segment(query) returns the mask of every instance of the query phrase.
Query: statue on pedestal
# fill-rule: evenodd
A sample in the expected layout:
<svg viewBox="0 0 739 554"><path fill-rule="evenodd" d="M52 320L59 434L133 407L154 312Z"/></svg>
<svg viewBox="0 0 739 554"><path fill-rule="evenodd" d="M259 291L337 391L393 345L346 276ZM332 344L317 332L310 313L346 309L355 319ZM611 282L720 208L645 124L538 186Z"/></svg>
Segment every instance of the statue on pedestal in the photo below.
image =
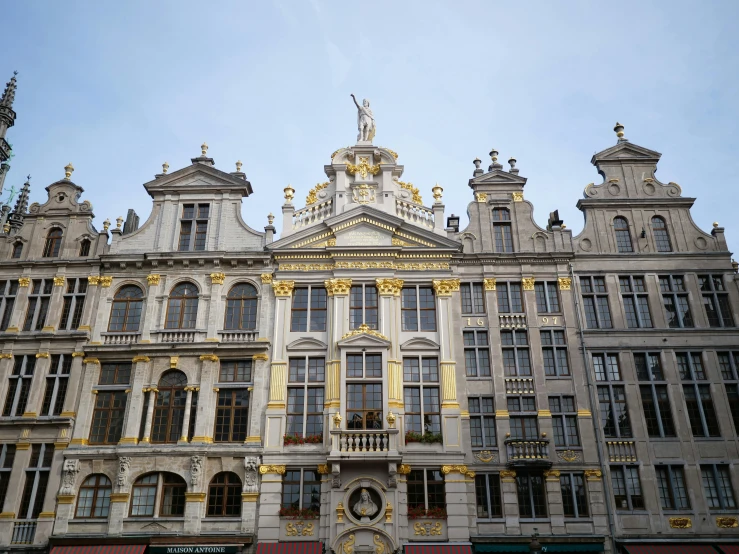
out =
<svg viewBox="0 0 739 554"><path fill-rule="evenodd" d="M358 133L357 142L371 142L375 136L376 126L372 111L369 106L370 106L369 100L365 99L360 107L353 93L351 96L358 110Z"/></svg>

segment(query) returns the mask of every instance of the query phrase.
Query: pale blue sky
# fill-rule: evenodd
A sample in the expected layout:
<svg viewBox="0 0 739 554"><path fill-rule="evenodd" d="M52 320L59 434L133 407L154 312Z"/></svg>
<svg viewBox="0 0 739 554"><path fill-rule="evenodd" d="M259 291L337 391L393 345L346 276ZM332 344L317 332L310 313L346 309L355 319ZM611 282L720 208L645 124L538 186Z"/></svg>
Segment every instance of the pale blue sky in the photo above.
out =
<svg viewBox="0 0 739 554"><path fill-rule="evenodd" d="M284 187L290 182L296 189L299 208L309 188L324 179L323 168L333 150L356 141L356 111L348 94L369 98L379 125L375 142L399 152L405 178L420 188L428 204L436 181L445 188L446 212L465 216L472 194L467 185L476 155L487 168L489 149L496 146L503 162L515 154L522 176L529 178L524 195L534 203L537 223L544 226L549 212L556 209L575 233L582 229L582 217L575 205L587 183L601 181L590 161L593 153L615 144L614 123L620 120L630 141L663 153L658 179L680 183L684 195L698 197L692 217L706 231L714 220L726 227L730 248L739 248L737 217L739 158L736 154L739 87L739 2L620 1L616 2L469 2L397 1L347 2L280 0L269 2L198 2L186 1L66 2L38 1L4 3L0 79L3 84L16 68L19 72L15 109L19 118L7 137L16 151L6 183L20 187L26 174L32 174L32 201L45 201L44 187L62 177L65 163L74 162L74 179L94 206L97 227L134 207L144 221L150 212L150 199L142 187L168 160L171 172L190 163L205 139L218 168L231 172L239 158L255 192L244 204L244 219L261 231L271 210L279 219Z"/></svg>

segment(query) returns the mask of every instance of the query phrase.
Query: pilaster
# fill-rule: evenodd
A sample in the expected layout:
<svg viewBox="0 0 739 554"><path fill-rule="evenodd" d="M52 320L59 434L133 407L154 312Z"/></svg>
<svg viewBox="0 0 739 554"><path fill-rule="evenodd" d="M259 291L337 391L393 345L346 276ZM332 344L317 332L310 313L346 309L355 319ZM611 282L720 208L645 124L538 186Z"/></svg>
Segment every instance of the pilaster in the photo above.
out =
<svg viewBox="0 0 739 554"><path fill-rule="evenodd" d="M68 391L66 395L62 409L62 416L69 417L76 417L76 408L78 392L81 385L84 369L82 361L85 353L81 351L76 351L71 354L72 358L68 386ZM1 370L2 366L0 364L0 375L3 374Z"/></svg>
<svg viewBox="0 0 739 554"><path fill-rule="evenodd" d="M464 464L454 466L442 466L441 470L445 478L445 485L448 537L450 541L469 541L469 532L468 497L470 485L474 488L474 481L475 473L471 471Z"/></svg>
<svg viewBox="0 0 739 554"><path fill-rule="evenodd" d="M145 396L149 391L146 385L150 379L150 374L149 367L150 361L148 357L144 356L137 356L132 359L133 364L131 382L131 392L127 399L128 406L126 411L121 440L119 444L127 444L136 445L139 440L141 422Z"/></svg>
<svg viewBox="0 0 739 554"><path fill-rule="evenodd" d="M398 300L404 283L403 279L377 279L376 284L379 297L379 332L392 340L388 357L388 405L390 409L402 410L404 406L402 379L402 365L399 341L396 339L399 335L399 304Z"/></svg>
<svg viewBox="0 0 739 554"><path fill-rule="evenodd" d="M261 542L277 542L279 537L279 529L280 523L279 512L281 504L282 482L286 469L284 465L262 465L258 467L261 476L260 497L260 507L258 516L257 529L258 534L257 539Z"/></svg>
<svg viewBox="0 0 739 554"><path fill-rule="evenodd" d="M185 522L185 535L191 535L196 536L200 534L202 521L204 516L206 496L206 492L187 492L185 495L185 512L184 516Z"/></svg>
<svg viewBox="0 0 739 554"><path fill-rule="evenodd" d="M149 274L147 277L147 283L148 285L145 305L140 324L141 336L141 342L147 343L151 342L151 331L158 329L158 323L155 319L155 313L157 302L157 295L160 294L161 287L163 286L160 274Z"/></svg>
<svg viewBox="0 0 739 554"><path fill-rule="evenodd" d="M93 323L94 309L100 305L100 287L98 286L99 280L87 276L87 290L85 296L85 302L78 330L82 330L91 331Z"/></svg>
<svg viewBox="0 0 739 554"><path fill-rule="evenodd" d="M123 526L123 521L127 514L130 493L126 492L116 492L110 494L110 503L108 525L108 535L114 536L121 535Z"/></svg>
<svg viewBox="0 0 739 554"><path fill-rule="evenodd" d="M46 377L49 371L50 361L50 355L48 351L36 353L36 362L26 405L23 417L34 418L38 417L41 410L41 403L45 388Z"/></svg>
<svg viewBox="0 0 739 554"><path fill-rule="evenodd" d="M560 470L555 469L551 469L544 472L546 493L547 497L548 508L551 524L552 534L566 534L563 503L562 498L560 480Z"/></svg>
<svg viewBox="0 0 739 554"><path fill-rule="evenodd" d="M326 395L324 407L330 410L339 410L341 402L341 382L340 378L341 364L341 354L338 348L337 343L348 329L348 305L347 300L350 292L352 279L332 279L325 282L328 298L328 308L331 315L328 322L327 335L329 344L328 359L326 366Z"/></svg>
<svg viewBox="0 0 739 554"><path fill-rule="evenodd" d="M88 444L88 440L96 397L92 392L99 380L100 362L95 358L84 358L82 362L83 368L82 388L80 394L77 417L70 446L83 446Z"/></svg>
<svg viewBox="0 0 739 554"><path fill-rule="evenodd" d="M201 365L200 388L194 434L191 442L208 444L213 442L213 432L214 428L215 408L218 390L215 386L219 376L219 370L220 366L218 357L212 354L200 356Z"/></svg>
<svg viewBox="0 0 739 554"><path fill-rule="evenodd" d="M460 291L460 279L449 279L447 280L434 280L433 285L436 293L437 303L437 325L440 348L440 359L442 403L441 409L442 423L442 433L446 450L461 450L462 446L461 425L461 417L457 391L456 363L454 358L453 345L454 326L452 304L452 293Z"/></svg>
<svg viewBox="0 0 739 554"><path fill-rule="evenodd" d="M23 323L23 319L28 303L29 290L31 283L31 277L23 276L18 279L19 286L16 295L16 296L12 314L9 325L5 332L11 333L19 331Z"/></svg>
<svg viewBox="0 0 739 554"><path fill-rule="evenodd" d="M521 531L519 519L519 512L516 482L516 470L501 470L500 474L501 484L501 490L503 506L503 510L505 517L506 534L511 535L520 535Z"/></svg>
<svg viewBox="0 0 739 554"><path fill-rule="evenodd" d="M206 326L207 330L206 339L207 342L218 342L218 336L217 331L221 324L220 319L225 313L222 309L223 286L226 275L220 272L210 273L211 287Z"/></svg>
<svg viewBox="0 0 739 554"><path fill-rule="evenodd" d="M283 281L273 280L272 287L276 300L275 307L274 338L269 383L269 399L266 412L264 436L264 444L267 449L278 450L282 448L282 440L285 424L285 410L287 367L286 336L289 330L290 319L291 299L295 284L295 281Z"/></svg>
<svg viewBox="0 0 739 554"><path fill-rule="evenodd" d="M260 446L262 441L262 422L261 415L264 411L269 392L268 376L269 364L268 366L269 356L265 353L253 355L252 362L254 385L250 398L251 408L251 415L248 434L245 442L254 446Z"/></svg>

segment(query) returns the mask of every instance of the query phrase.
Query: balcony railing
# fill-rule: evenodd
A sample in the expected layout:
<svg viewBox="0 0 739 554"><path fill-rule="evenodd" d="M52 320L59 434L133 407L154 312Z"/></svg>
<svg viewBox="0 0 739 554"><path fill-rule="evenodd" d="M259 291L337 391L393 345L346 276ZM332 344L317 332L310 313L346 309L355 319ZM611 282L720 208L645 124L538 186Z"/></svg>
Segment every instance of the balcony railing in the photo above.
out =
<svg viewBox="0 0 739 554"><path fill-rule="evenodd" d="M505 381L506 394L534 394L534 387L533 378L506 378Z"/></svg>
<svg viewBox="0 0 739 554"><path fill-rule="evenodd" d="M162 331L158 332L158 343L192 343L196 342L196 331L178 330L174 331Z"/></svg>
<svg viewBox="0 0 739 554"><path fill-rule="evenodd" d="M434 228L434 215L433 211L420 205L398 199L396 199L396 215L409 222L432 229Z"/></svg>
<svg viewBox="0 0 739 554"><path fill-rule="evenodd" d="M500 328L505 329L524 329L527 327L526 318L526 314L499 314L499 324Z"/></svg>
<svg viewBox="0 0 739 554"><path fill-rule="evenodd" d="M106 332L108 333L101 333L104 345L125 345L138 343L140 339L140 333L136 332L132 333Z"/></svg>
<svg viewBox="0 0 739 554"><path fill-rule="evenodd" d="M309 206L297 211L293 215L293 229L298 229L309 226L324 220L332 215L333 207L333 200L330 198L325 201Z"/></svg>
<svg viewBox="0 0 739 554"><path fill-rule="evenodd" d="M349 455L358 454L377 455L381 456L392 455L397 455L397 439L399 431L396 429L389 429L385 430L332 430L332 454Z"/></svg>
<svg viewBox="0 0 739 554"><path fill-rule="evenodd" d="M229 330L224 330L222 331L218 331L221 343L234 343L253 342L257 340L259 332L257 331Z"/></svg>
<svg viewBox="0 0 739 554"><path fill-rule="evenodd" d="M549 439L543 439L532 440L524 439L516 439L510 438L505 440L507 451L507 456L509 465L542 465L551 466L552 463L549 459Z"/></svg>
<svg viewBox="0 0 739 554"><path fill-rule="evenodd" d="M12 536L11 540L11 544L23 544L28 545L33 544L34 541L37 523L36 521L16 521L14 524Z"/></svg>
<svg viewBox="0 0 739 554"><path fill-rule="evenodd" d="M637 453L634 441L606 441L607 450L610 463L611 462L633 462L637 461Z"/></svg>

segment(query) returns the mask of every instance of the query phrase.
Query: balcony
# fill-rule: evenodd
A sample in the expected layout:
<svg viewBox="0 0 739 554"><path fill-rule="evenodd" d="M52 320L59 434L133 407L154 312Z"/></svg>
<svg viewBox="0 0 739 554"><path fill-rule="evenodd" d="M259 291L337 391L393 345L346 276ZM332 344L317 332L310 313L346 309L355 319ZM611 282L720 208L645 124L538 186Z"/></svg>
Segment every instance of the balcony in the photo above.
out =
<svg viewBox="0 0 739 554"><path fill-rule="evenodd" d="M34 541L37 523L35 520L26 520L24 521L18 521L14 522L13 533L12 532L11 544L29 545L33 544Z"/></svg>
<svg viewBox="0 0 739 554"><path fill-rule="evenodd" d="M107 332L105 333L101 333L104 345L122 345L135 344L139 342L141 334L137 332L131 333Z"/></svg>
<svg viewBox="0 0 739 554"><path fill-rule="evenodd" d="M506 394L532 394L535 392L533 378L506 378L505 381Z"/></svg>
<svg viewBox="0 0 739 554"><path fill-rule="evenodd" d="M248 331L240 330L224 330L222 331L218 331L219 338L221 343L238 343L253 342L258 339L259 332L255 330Z"/></svg>
<svg viewBox="0 0 739 554"><path fill-rule="evenodd" d="M399 429L375 430L343 430L335 429L331 432L331 457L337 458L378 458L399 457L397 444Z"/></svg>
<svg viewBox="0 0 739 554"><path fill-rule="evenodd" d="M637 462L637 457L635 442L633 441L606 441L606 444L608 456L610 462Z"/></svg>
<svg viewBox="0 0 739 554"><path fill-rule="evenodd" d="M553 466L549 458L549 439L540 439L534 440L509 438L504 441L507 449L508 467L534 467L547 468Z"/></svg>
<svg viewBox="0 0 739 554"><path fill-rule="evenodd" d="M522 314L499 314L499 327L502 329L527 329L526 314L520 313Z"/></svg>
<svg viewBox="0 0 739 554"><path fill-rule="evenodd" d="M188 343L192 343L196 342L196 336L199 334L204 335L203 333L199 333L193 330L174 330L170 331L161 331L157 332L157 343L173 343L177 344Z"/></svg>

